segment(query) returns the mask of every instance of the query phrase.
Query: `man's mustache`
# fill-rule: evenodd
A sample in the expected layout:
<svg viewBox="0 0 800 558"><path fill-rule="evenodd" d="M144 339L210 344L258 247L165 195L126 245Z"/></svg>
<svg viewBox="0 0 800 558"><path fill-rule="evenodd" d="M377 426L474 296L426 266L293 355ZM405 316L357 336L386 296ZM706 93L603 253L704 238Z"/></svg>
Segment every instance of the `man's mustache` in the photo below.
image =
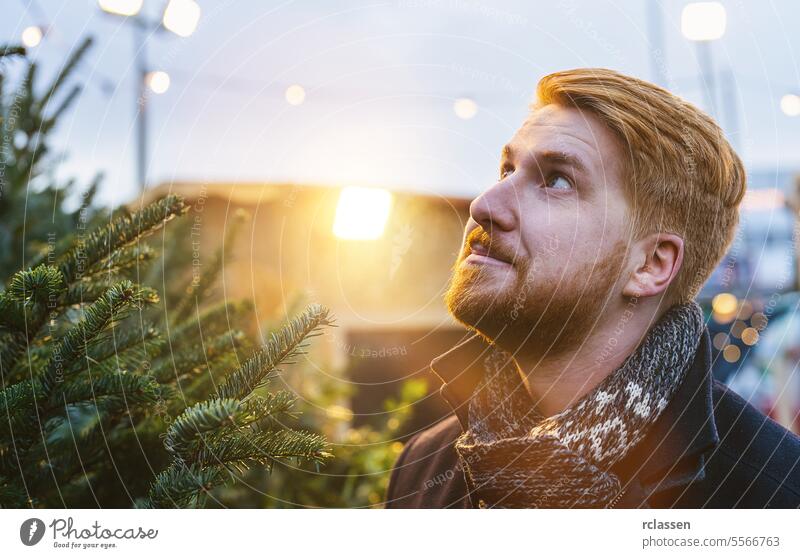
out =
<svg viewBox="0 0 800 558"><path fill-rule="evenodd" d="M487 252L490 257L509 263L513 265L516 259L514 251L504 246L499 242L491 237L483 228L479 226L474 229L468 234L463 248L462 259L470 254L473 243L478 244Z"/></svg>

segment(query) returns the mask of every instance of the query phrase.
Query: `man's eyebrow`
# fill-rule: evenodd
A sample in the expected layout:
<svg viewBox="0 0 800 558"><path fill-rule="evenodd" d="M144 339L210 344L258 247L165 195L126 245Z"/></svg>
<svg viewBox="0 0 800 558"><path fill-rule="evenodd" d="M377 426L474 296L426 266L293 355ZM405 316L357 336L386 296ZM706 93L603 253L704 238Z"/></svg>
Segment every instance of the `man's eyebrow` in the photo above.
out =
<svg viewBox="0 0 800 558"><path fill-rule="evenodd" d="M580 157L574 154L565 151L553 150L548 150L535 154L536 161L541 160L556 163L565 164L582 173L586 173L586 167Z"/></svg>
<svg viewBox="0 0 800 558"><path fill-rule="evenodd" d="M570 152L559 150L547 150L532 154L535 161L542 163L546 162L553 163L565 164L572 167L577 171L582 173L586 173L587 169L580 157ZM501 151L501 163L514 158L515 150L510 144L505 144Z"/></svg>

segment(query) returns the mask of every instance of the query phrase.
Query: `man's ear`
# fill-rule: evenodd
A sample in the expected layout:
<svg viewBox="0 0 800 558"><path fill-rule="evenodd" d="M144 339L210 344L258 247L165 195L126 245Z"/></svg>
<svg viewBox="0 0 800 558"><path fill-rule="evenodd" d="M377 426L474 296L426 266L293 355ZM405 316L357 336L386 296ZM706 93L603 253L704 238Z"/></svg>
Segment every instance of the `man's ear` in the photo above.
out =
<svg viewBox="0 0 800 558"><path fill-rule="evenodd" d="M663 232L649 235L639 241L634 252L636 262L630 278L623 289L623 295L631 297L646 297L658 295L666 291L678 273L682 265L684 250L684 241L679 235Z"/></svg>

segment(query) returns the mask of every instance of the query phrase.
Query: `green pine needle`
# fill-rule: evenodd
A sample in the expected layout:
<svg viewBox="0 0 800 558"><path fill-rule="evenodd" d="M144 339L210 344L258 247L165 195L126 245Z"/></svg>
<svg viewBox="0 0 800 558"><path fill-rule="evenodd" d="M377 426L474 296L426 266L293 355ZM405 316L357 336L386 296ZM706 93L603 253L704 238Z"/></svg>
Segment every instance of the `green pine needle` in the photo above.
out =
<svg viewBox="0 0 800 558"><path fill-rule="evenodd" d="M203 466L221 465L232 469L242 474L246 468L253 463L270 466L277 461L292 459L307 460L317 463L322 463L330 457L327 443L322 436L298 430L282 429L283 430L261 432L253 430L239 431L236 436L226 436L209 439L197 454L195 462Z"/></svg>
<svg viewBox="0 0 800 558"><path fill-rule="evenodd" d="M144 375L136 375L123 372L117 372L91 377L84 375L77 379L70 382L60 390L61 399L58 403L69 404L84 402L97 403L100 398L112 397L129 405L153 404L159 399L160 387L152 377Z"/></svg>
<svg viewBox="0 0 800 558"><path fill-rule="evenodd" d="M211 489L224 483L227 479L224 469L216 467L204 468L197 466L187 466L181 463L173 463L172 465L157 475L151 487L146 500L137 503L140 507L149 508L158 508L187 507L196 502L199 495L207 493Z"/></svg>
<svg viewBox="0 0 800 558"><path fill-rule="evenodd" d="M242 408L241 402L233 399L213 399L213 400L201 402L186 410L173 422L167 432L164 443L167 450L176 457L185 458L193 451L198 437L220 428L225 425L235 424L235 416Z"/></svg>
<svg viewBox="0 0 800 558"><path fill-rule="evenodd" d="M32 269L15 273L10 282L7 290L10 300L26 304L38 303L42 304L55 303L64 289L63 277L57 268L44 265Z"/></svg>
<svg viewBox="0 0 800 558"><path fill-rule="evenodd" d="M303 342L308 338L316 335L322 326L332 326L333 322L328 309L318 304L312 304L300 315L293 319L276 333L271 334L270 339L261 350L256 353L237 370L230 374L226 380L218 389L218 395L222 398L245 398L269 379L278 366L293 357L299 355L305 346Z"/></svg>
<svg viewBox="0 0 800 558"><path fill-rule="evenodd" d="M132 214L119 217L104 227L88 235L82 242L71 249L59 259L58 265L67 283L71 283L82 277L84 272L105 259L113 256L117 250L122 249L157 230L171 219L188 211L188 207L180 196L169 195Z"/></svg>
<svg viewBox="0 0 800 558"><path fill-rule="evenodd" d="M141 307L148 303L154 303L159 299L153 290L135 285L126 279L109 289L102 297L86 308L84 319L69 331L55 348L42 376L42 385L45 396L50 396L56 386L64 381L66 372L70 370L75 362L85 356L89 344L96 340L104 330L125 317L130 310Z"/></svg>

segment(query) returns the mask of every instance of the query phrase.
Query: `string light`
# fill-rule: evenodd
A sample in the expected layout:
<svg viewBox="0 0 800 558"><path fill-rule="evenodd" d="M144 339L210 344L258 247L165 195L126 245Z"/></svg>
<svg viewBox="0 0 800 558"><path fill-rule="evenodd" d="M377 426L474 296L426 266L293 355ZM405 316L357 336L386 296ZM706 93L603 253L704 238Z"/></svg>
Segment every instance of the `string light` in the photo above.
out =
<svg viewBox="0 0 800 558"><path fill-rule="evenodd" d="M742 333L741 338L745 344L750 346L754 345L758 342L759 338L759 332L754 328L750 327L745 329Z"/></svg>
<svg viewBox="0 0 800 558"><path fill-rule="evenodd" d="M721 293L712 298L712 307L714 319L719 323L728 323L733 321L739 306L736 296L730 293Z"/></svg>
<svg viewBox="0 0 800 558"><path fill-rule="evenodd" d="M139 13L143 4L143 0L98 0L99 7L105 12L122 16L133 16Z"/></svg>
<svg viewBox="0 0 800 558"><path fill-rule="evenodd" d="M170 31L184 38L190 36L195 30L198 24L200 18L201 12L200 6L193 0L170 0L164 11L162 21L163 26Z"/></svg>
<svg viewBox="0 0 800 558"><path fill-rule="evenodd" d="M711 41L719 39L724 35L727 21L725 7L719 2L695 2L688 4L683 8L681 18L681 29L684 36L688 39L694 41Z"/></svg>
<svg viewBox="0 0 800 558"><path fill-rule="evenodd" d="M727 345L723 351L723 357L726 361L730 363L734 363L738 361L741 355L741 351L738 346L734 345Z"/></svg>
<svg viewBox="0 0 800 558"><path fill-rule="evenodd" d="M296 106L301 104L304 102L306 94L303 87L295 84L288 87L285 92L285 98L287 102L291 105Z"/></svg>
<svg viewBox="0 0 800 558"><path fill-rule="evenodd" d="M736 320L731 327L730 331L733 336L737 338L740 338L743 332L746 328L746 324L742 321Z"/></svg>
<svg viewBox="0 0 800 558"><path fill-rule="evenodd" d="M719 332L714 336L713 340L713 344L715 348L721 351L728 344L730 339L728 334L723 332Z"/></svg>
<svg viewBox="0 0 800 558"><path fill-rule="evenodd" d="M21 37L22 44L27 48L31 48L35 47L39 45L42 39L44 34L41 27L37 26L29 26L23 30Z"/></svg>
<svg viewBox="0 0 800 558"><path fill-rule="evenodd" d="M782 111L788 116L796 117L800 115L800 95L790 93L785 95L781 98L780 105Z"/></svg>
<svg viewBox="0 0 800 558"><path fill-rule="evenodd" d="M763 331L767 327L768 319L765 314L760 312L756 312L751 318L751 323L754 328L759 331Z"/></svg>
<svg viewBox="0 0 800 558"><path fill-rule="evenodd" d="M454 102L453 109L456 115L460 118L466 120L471 119L476 116L478 110L478 106L472 99L466 98L459 98Z"/></svg>
<svg viewBox="0 0 800 558"><path fill-rule="evenodd" d="M156 94L163 94L169 89L171 81L169 74L163 71L154 71L148 73L145 78L147 86Z"/></svg>

